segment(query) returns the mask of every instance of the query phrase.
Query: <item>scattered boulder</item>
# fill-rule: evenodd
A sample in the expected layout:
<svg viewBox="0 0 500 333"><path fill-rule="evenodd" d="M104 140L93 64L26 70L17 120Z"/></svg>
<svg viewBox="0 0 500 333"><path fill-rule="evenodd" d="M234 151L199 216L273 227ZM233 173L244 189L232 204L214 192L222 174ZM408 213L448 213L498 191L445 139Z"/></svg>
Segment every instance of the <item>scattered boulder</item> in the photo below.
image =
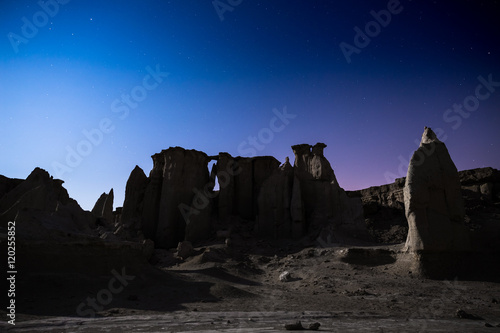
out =
<svg viewBox="0 0 500 333"><path fill-rule="evenodd" d="M184 242L179 242L177 248L177 257L179 257L183 259L186 259L194 254L194 249L191 242L187 241L182 241Z"/></svg>
<svg viewBox="0 0 500 333"><path fill-rule="evenodd" d="M286 330L302 330L306 329L302 326L301 321L298 321L292 324L286 324L285 327Z"/></svg>
<svg viewBox="0 0 500 333"><path fill-rule="evenodd" d="M485 319L481 317L467 312L461 309L458 309L456 312L456 317L463 319L476 320L483 320Z"/></svg>
<svg viewBox="0 0 500 333"><path fill-rule="evenodd" d="M308 328L310 330L318 330L321 325L319 322L314 322L316 323L311 323Z"/></svg>
<svg viewBox="0 0 500 333"><path fill-rule="evenodd" d="M318 322L312 323L308 326L308 328L303 327L301 321L297 321L297 322L290 324L286 324L285 327L286 330L314 330L314 331L318 330L321 325Z"/></svg>
<svg viewBox="0 0 500 333"><path fill-rule="evenodd" d="M279 276L279 280L282 282L286 282L291 281L292 277L291 273L289 271L286 271L282 272Z"/></svg>
<svg viewBox="0 0 500 333"><path fill-rule="evenodd" d="M231 231L229 230L218 230L216 233L216 238L219 240L221 240L229 238L231 235Z"/></svg>

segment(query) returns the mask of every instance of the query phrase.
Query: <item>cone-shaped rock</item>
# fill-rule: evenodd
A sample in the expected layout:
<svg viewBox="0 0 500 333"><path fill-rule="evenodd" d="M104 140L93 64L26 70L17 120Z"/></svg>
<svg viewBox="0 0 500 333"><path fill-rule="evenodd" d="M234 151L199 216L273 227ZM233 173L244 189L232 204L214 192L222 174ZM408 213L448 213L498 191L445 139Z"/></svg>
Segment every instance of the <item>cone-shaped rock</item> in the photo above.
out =
<svg viewBox="0 0 500 333"><path fill-rule="evenodd" d="M122 211L121 220L123 225L131 229L136 230L140 229L142 226L142 212L144 196L147 184L148 184L148 179L143 170L138 166L136 166L131 173L126 184L125 198Z"/></svg>
<svg viewBox="0 0 500 333"><path fill-rule="evenodd" d="M96 202L92 210L92 213L104 223L110 225L112 225L114 221L113 214L113 208L114 194L112 188L108 194L102 193L98 200Z"/></svg>
<svg viewBox="0 0 500 333"><path fill-rule="evenodd" d="M426 127L424 131L420 145L413 155L410 161L404 191L405 212L409 226L409 230L405 249L410 252L422 251L431 252L466 251L470 247L466 230L464 226L464 216L465 212L457 169L452 160L444 143L439 140L431 129Z"/></svg>

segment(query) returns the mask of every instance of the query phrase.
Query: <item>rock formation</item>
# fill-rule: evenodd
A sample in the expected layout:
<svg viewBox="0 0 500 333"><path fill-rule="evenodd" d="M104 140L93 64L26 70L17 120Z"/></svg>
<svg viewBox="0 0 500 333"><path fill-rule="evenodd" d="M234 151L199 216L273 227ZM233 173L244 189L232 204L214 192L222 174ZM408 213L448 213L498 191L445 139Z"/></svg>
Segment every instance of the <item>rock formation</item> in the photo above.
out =
<svg viewBox="0 0 500 333"><path fill-rule="evenodd" d="M266 238L299 238L308 234L319 235L327 242L339 242L348 232L354 237L368 237L362 216L361 200L356 197L350 199L338 184L333 170L323 154L326 144L319 143L313 146L305 144L292 147L296 155L295 165L291 166L288 160L280 167L279 161L269 155L249 158L232 156L226 152L210 157L203 152L174 147L153 155L153 167L148 178L137 166L132 173L128 181L121 220L123 225L142 230L144 237L154 240L156 248L173 248L180 242L205 240L218 229L231 229L232 224L243 221L260 236ZM208 166L209 160L216 160L209 175ZM216 179L219 184L219 191L213 191Z"/></svg>
<svg viewBox="0 0 500 333"><path fill-rule="evenodd" d="M403 191L406 178L397 178L394 183L379 186L375 186L365 189L347 192L348 196L353 197L358 197L362 200L364 217L367 228L374 240L381 243L401 243L406 241L408 230L408 224L406 220L404 202L404 196Z"/></svg>
<svg viewBox="0 0 500 333"><path fill-rule="evenodd" d="M462 196L464 200L465 212L465 224L471 231L471 246L474 251L488 249L494 249L500 236L500 223L491 217L496 214L500 215L500 208L497 208L497 204L500 200L500 171L488 167L476 169L459 171L458 176L460 181ZM401 243L406 241L408 232L408 224L406 220L403 190L406 178L397 178L394 183L379 186L375 186L365 189L347 192L348 196L362 198L365 221L369 231L376 240L381 243Z"/></svg>
<svg viewBox="0 0 500 333"><path fill-rule="evenodd" d="M165 161L161 153L158 153L151 156L153 161L153 169L150 171L149 180L145 190L142 208L142 230L145 237L154 241L155 238L158 222L159 211L163 179L163 170ZM128 200L127 195L124 201Z"/></svg>
<svg viewBox="0 0 500 333"><path fill-rule="evenodd" d="M44 170L36 167L29 176L24 180L20 182L16 181L17 185L2 196L0 203L0 225L4 225L9 221L20 221L16 231L21 237L32 238L42 237L47 233L42 230L47 229L59 230L60 233L70 232L71 233L88 233L95 224L95 220L91 213L83 210L76 201L70 198L66 190L62 185L62 180L54 179Z"/></svg>
<svg viewBox="0 0 500 333"><path fill-rule="evenodd" d="M357 198L349 198L339 184L331 166L323 152L326 145L321 142L313 146L301 144L292 147L295 155L294 172L294 189L292 199L292 212L293 222L295 230L303 229L303 233L319 233L321 243L337 243L344 242L345 237L355 237L363 239L369 239L364 222L361 200ZM294 235L297 236L297 230Z"/></svg>
<svg viewBox="0 0 500 333"><path fill-rule="evenodd" d="M154 241L160 247L170 248L177 246L178 242L184 240L191 241L209 231L211 205L209 200L203 193L204 189L209 182L208 164L209 158L205 153L194 150L186 150L179 147L175 147L162 151L163 163L163 168L161 192L158 220ZM197 230L192 230L196 226Z"/></svg>
<svg viewBox="0 0 500 333"><path fill-rule="evenodd" d="M258 217L256 222L259 235L264 237L281 238L290 238L292 235L292 229L291 206L294 174L293 169L287 156L285 163L281 166L268 178L262 184L258 198Z"/></svg>
<svg viewBox="0 0 500 333"><path fill-rule="evenodd" d="M172 147L152 156L153 166L148 179L138 166L133 170L128 180L122 216L122 225L135 230L141 229L144 237L154 240L156 246L162 248L172 248L182 241L196 241L206 238L210 231L212 202L211 198L214 184L210 180L207 166L210 159L205 153L194 150L187 150L180 147Z"/></svg>
<svg viewBox="0 0 500 333"><path fill-rule="evenodd" d="M478 169L466 170L459 172L459 178L464 194L477 199L489 202L500 201L500 172L492 168L488 167Z"/></svg>
<svg viewBox="0 0 500 333"><path fill-rule="evenodd" d="M261 236L286 238L287 237L299 238L308 234L320 236L319 240L323 243L337 243L343 241L346 232L364 239L368 237L363 219L361 202L360 198L349 198L339 185L329 162L324 156L323 151L326 145L320 142L313 146L306 144L292 146L295 156L293 168L287 160L262 186L259 201L258 231Z"/></svg>
<svg viewBox="0 0 500 333"><path fill-rule="evenodd" d="M349 242L354 239L371 240L365 224L372 228L372 235L380 242L399 242L405 235L407 226L404 213L403 190L405 179L398 179L396 183L347 193L341 188L330 164L323 154L326 144L318 143L313 146L306 144L292 146L296 159L293 167L288 160L280 167L275 157L265 156L248 158L234 157L227 153L209 156L202 152L178 147L170 148L152 156L153 166L148 178L138 166L132 172L127 183L124 205L121 215L121 227L130 232L118 235L127 239L142 232L145 238L153 239L157 248L174 248L181 241L195 242L215 237L215 232L220 229L232 229L234 223L244 222L262 238L299 238L308 235L317 240L323 245ZM426 186L432 190L438 186L437 193L449 190L451 182L449 173L425 178L420 175L432 174L431 170L441 167L447 170L454 167L444 145L433 139L430 131L424 136L422 146L415 154L410 170L412 177L408 215L417 224L408 237L408 250L417 251L425 244L428 249L436 248L438 241L431 240L435 232L429 229L426 235L419 223L420 211L426 212L425 204L421 203L420 189ZM492 184L477 187L485 198L495 197L498 192ZM458 206L448 213L450 222L463 218L463 207ZM432 219L437 216L433 209L440 213L442 208L431 206L439 202L435 200L430 205ZM414 162L422 154L428 154L426 163ZM209 174L208 165L209 160L217 160ZM212 190L217 178L219 185L219 191ZM447 198L457 197L456 194L446 194ZM456 185L456 171L455 167L455 190L461 187ZM449 244L443 248L454 248Z"/></svg>
<svg viewBox="0 0 500 333"><path fill-rule="evenodd" d="M131 173L128 179L125 191L125 198L121 212L120 223L128 232L130 237L136 236L142 227L142 216L145 192L148 184L148 179L143 170L138 166L136 166Z"/></svg>
<svg viewBox="0 0 500 333"><path fill-rule="evenodd" d="M0 204L0 228L4 228L10 220L16 223L16 261L22 264L24 275L46 272L65 272L89 274L93 272L100 274L108 274L111 269L125 265L131 268L135 265L143 265L152 254L152 244L148 242L141 243L125 242L115 238L103 240L100 236L99 228L105 228L102 226L96 227L96 216L92 213L81 208L76 201L71 198L66 190L62 185L63 181L50 176L48 172L36 167L31 174L24 180L11 180L6 183L16 184L1 197ZM102 216L112 211L112 190L110 194L103 196L96 208L96 212L100 211Z"/></svg>
<svg viewBox="0 0 500 333"><path fill-rule="evenodd" d="M272 175L274 171L278 169L280 163L274 157L268 156L262 156L249 158L239 157L234 158L230 155L226 153L220 153L218 157L217 166L217 178L220 186L218 201L218 209L220 218L223 224L227 225L228 219L232 216L236 216L245 220L254 220L257 214L258 209L257 204L259 192L264 181Z"/></svg>
<svg viewBox="0 0 500 333"><path fill-rule="evenodd" d="M462 188L462 195L464 199L466 215L465 218L466 225L470 230L471 246L474 251L483 252L496 252L498 248L498 239L500 239L500 222L498 217L500 217L500 171L492 168L482 168L480 169L467 170L459 172L459 177Z"/></svg>
<svg viewBox="0 0 500 333"><path fill-rule="evenodd" d="M297 211L302 211L304 214L298 214L294 216L294 224L302 224L306 230L316 230L330 219L335 217L340 218L340 187L330 164L323 154L323 150L327 146L321 142L313 146L306 144L291 146L295 155L294 170L295 182L298 182L299 190L294 191L292 201L302 207L294 209Z"/></svg>
<svg viewBox="0 0 500 333"><path fill-rule="evenodd" d="M432 252L466 251L470 249L468 237L464 224L464 207L457 169L452 160L444 143L439 140L431 129L426 127L419 147L412 156L409 166L404 191L405 211L409 226L408 236L405 247L406 251L413 252L421 251Z"/></svg>
<svg viewBox="0 0 500 333"><path fill-rule="evenodd" d="M10 178L0 175L0 201L4 195L20 184L24 180L20 179L14 179Z"/></svg>
<svg viewBox="0 0 500 333"><path fill-rule="evenodd" d="M96 202L91 212L98 218L99 223L110 226L114 224L113 210L113 206L114 196L113 190L112 188L108 194L102 193L98 200Z"/></svg>

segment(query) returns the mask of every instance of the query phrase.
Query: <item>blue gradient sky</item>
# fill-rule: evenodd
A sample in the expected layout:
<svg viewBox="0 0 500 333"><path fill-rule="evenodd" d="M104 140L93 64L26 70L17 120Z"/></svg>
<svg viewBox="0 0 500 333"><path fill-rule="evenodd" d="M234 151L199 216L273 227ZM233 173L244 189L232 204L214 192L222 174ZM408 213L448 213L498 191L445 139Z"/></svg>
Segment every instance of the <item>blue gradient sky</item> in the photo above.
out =
<svg viewBox="0 0 500 333"><path fill-rule="evenodd" d="M37 165L64 179L70 195L89 210L102 192L115 189L115 206L122 206L127 178L137 163L148 174L152 166L151 155L173 145L200 150L210 155L223 151L236 155L250 156L245 140L260 133L266 142L259 142L258 155L272 155L283 162L288 155L293 162L292 144L326 142L325 154L333 166L341 186L351 190L387 183L391 179L405 175L409 157L415 149L425 126L440 129L458 170L488 166L500 168L500 87L495 88L467 118L446 111L475 93L479 76L500 82L500 26L495 13L500 12L500 4L489 1L440 1L436 4L400 0L401 12L391 15L391 21L370 39L348 63L339 45L343 42L354 45L355 27L364 30L367 23L374 20L369 11L387 9L388 1L231 1L234 5L220 17L211 1L79 1L62 1L50 15L44 13L36 1L17 0L0 3L0 117L2 132L0 140L0 174L24 179ZM112 104L124 94L140 90L149 67L156 69L170 74L122 119ZM104 134L75 167L57 171L54 165L67 165L68 148L75 150L86 139L83 132L98 128L103 119L112 130ZM285 106L288 114L297 115L285 126L268 138L270 123L275 116L273 109L283 112ZM39 24L38 32L29 31L22 28L26 21ZM14 43L12 33L25 39L18 45ZM156 82L150 78L146 82L151 85Z"/></svg>

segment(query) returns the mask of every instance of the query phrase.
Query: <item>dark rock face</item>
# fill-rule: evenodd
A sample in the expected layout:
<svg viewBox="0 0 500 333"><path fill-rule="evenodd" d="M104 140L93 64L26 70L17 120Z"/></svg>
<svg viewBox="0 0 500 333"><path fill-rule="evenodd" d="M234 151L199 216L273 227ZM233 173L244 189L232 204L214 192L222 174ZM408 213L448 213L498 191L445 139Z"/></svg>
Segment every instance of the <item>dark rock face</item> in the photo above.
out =
<svg viewBox="0 0 500 333"><path fill-rule="evenodd" d="M303 212L303 216L297 215L294 223L304 224L305 230L316 229L327 221L340 213L340 206L339 194L340 188L330 164L323 154L323 149L327 146L318 142L315 146L304 144L292 146L293 151L295 155L294 170L294 175L299 184L300 191L295 191L294 195L301 197L292 199L296 204L301 204L303 207L295 209ZM302 221L297 219L302 217Z"/></svg>
<svg viewBox="0 0 500 333"><path fill-rule="evenodd" d="M178 147L170 148L152 156L154 165L148 179L138 167L133 171L127 184L126 196L121 219L123 226L140 226L145 237L154 240L157 248L173 248L180 242L205 240L215 231L214 224L223 229L231 229L233 221L243 221L254 228L255 232L264 238L299 238L309 233L322 233L323 238L329 242L340 241L331 237L339 237L341 231L352 232L354 236L367 236L362 217L361 199L349 198L340 186L330 165L323 154L324 144L319 143L314 146L304 145L293 146L296 156L295 166L291 166L288 160L282 167L274 157L266 156L248 158L234 157L227 153L209 157L205 153ZM217 162L208 173L208 162L213 159ZM212 191L216 178L219 183L219 192Z"/></svg>
<svg viewBox="0 0 500 333"><path fill-rule="evenodd" d="M204 230L210 226L210 212L211 206L209 200L203 195L203 191L209 182L208 164L209 160L208 156L202 152L194 150L186 150L179 147L175 147L162 151L163 164L163 168L160 203L156 232L154 240L158 247L162 247L169 248L177 246L178 242L185 240L186 232L186 225L192 230L194 224ZM190 230L188 234L190 235L203 233Z"/></svg>
<svg viewBox="0 0 500 333"><path fill-rule="evenodd" d="M123 210L121 219L123 227L131 232L136 231L135 235L143 236L154 241L157 248L171 248L183 241L196 241L208 238L211 230L211 220L213 192L214 183L211 179L208 170L208 163L210 159L205 153L194 150L187 150L180 147L172 147L152 156L154 166L148 178L138 166L133 170L128 180Z"/></svg>
<svg viewBox="0 0 500 333"><path fill-rule="evenodd" d="M302 208L296 207L291 210L299 213L294 216L294 223L296 235L300 229L306 233L319 233L319 241L328 244L345 242L347 237L354 237L364 239L369 239L364 222L361 200L357 198L349 198L339 184L329 162L324 156L323 152L326 145L318 142L315 146L303 145L292 146L295 155L294 172L295 176L294 183L294 192L292 198L294 205L302 204Z"/></svg>
<svg viewBox="0 0 500 333"><path fill-rule="evenodd" d="M422 137L420 146L413 155L410 163L404 189L405 211L409 226L409 230L405 249L410 252L423 251L433 252L466 251L470 249L469 239L464 224L464 217L465 213L458 172L452 160L444 143L438 140L435 134L431 129L426 127Z"/></svg>
<svg viewBox="0 0 500 333"><path fill-rule="evenodd" d="M66 190L62 185L63 181L53 178L44 170L36 167L26 180L20 182L3 196L0 202L0 225L4 225L9 221L19 221L16 231L20 237L33 238L39 238L46 234L45 229L55 229L61 232L86 233L90 232L90 228L95 226L95 219L90 212L85 211L80 207L76 201L70 198ZM63 223L55 223L57 222L66 221Z"/></svg>
<svg viewBox="0 0 500 333"><path fill-rule="evenodd" d="M24 181L21 179L14 179L6 177L2 175L0 175L0 200L5 194L9 192L17 186Z"/></svg>
<svg viewBox="0 0 500 333"><path fill-rule="evenodd" d="M459 178L461 183L466 215L465 220L466 225L470 230L471 245L474 251L485 252L493 252L498 251L498 240L500 236L500 171L492 168L482 168L478 169L467 170L459 172Z"/></svg>
<svg viewBox="0 0 500 333"><path fill-rule="evenodd" d="M408 230L408 222L407 224L404 208L404 196L403 191L406 178L397 178L395 182L387 185L376 186L360 190L347 192L348 196L361 198L366 226L370 234L377 242L384 243L401 243L406 241Z"/></svg>
<svg viewBox="0 0 500 333"><path fill-rule="evenodd" d="M459 172L459 178L464 194L472 198L474 198L488 202L500 201L500 172L497 170L489 167L487 168L483 168L468 170L466 170Z"/></svg>
<svg viewBox="0 0 500 333"><path fill-rule="evenodd" d="M257 229L260 236L265 236L275 238L290 238L292 234L291 202L292 196L294 174L293 169L287 158L284 164L281 166L268 178L262 184L258 198L258 210Z"/></svg>
<svg viewBox="0 0 500 333"><path fill-rule="evenodd" d="M231 216L236 216L246 220L254 220L258 211L258 197L263 183L267 179L278 169L280 163L274 157L268 156L264 156L248 158L238 157L234 158L230 155L226 153L220 153L218 158L217 167L217 177L219 181L218 211L222 224L227 225Z"/></svg>
<svg viewBox="0 0 500 333"><path fill-rule="evenodd" d="M363 238L368 237L362 216L361 200L357 198L349 198L339 185L329 162L324 156L323 151L326 145L320 142L313 146L306 144L292 146L295 156L295 160L293 168L288 161L271 176L262 186L259 201L259 208L258 229L261 236L286 238L287 237L299 238L308 234L320 236L320 241L326 243L338 243L344 241L344 232Z"/></svg>
<svg viewBox="0 0 500 333"><path fill-rule="evenodd" d="M142 230L145 237L149 239L155 239L158 222L159 211L163 180L163 172L165 161L161 153L157 153L152 156L153 162L153 168L150 173L149 177L149 181L145 189L142 214ZM126 196L125 201L128 200Z"/></svg>
<svg viewBox="0 0 500 333"><path fill-rule="evenodd" d="M130 237L136 236L142 225L142 214L146 187L148 184L148 179L143 170L138 166L136 166L131 173L126 185L125 198L121 212L121 218L120 216L121 225L130 233Z"/></svg>
<svg viewBox="0 0 500 333"><path fill-rule="evenodd" d="M16 253L17 261L22 263L26 274L35 274L45 272L66 272L88 274L94 273L105 274L119 265L130 267L144 265L152 253L152 245L147 242L124 242L116 237L105 239L101 233L105 226L96 226L97 217L92 213L81 208L76 201L71 198L66 190L62 185L63 181L52 177L44 169L37 168L24 180L11 180L17 185L4 194L0 201L0 228L4 228L10 220L16 223ZM100 219L104 219L107 214L112 213L112 201L113 194L111 190L109 194L105 194L96 206L96 213L100 211Z"/></svg>
<svg viewBox="0 0 500 333"><path fill-rule="evenodd" d="M205 153L178 147L170 148L152 156L154 165L148 178L137 166L133 171L127 184L126 196L122 216L122 226L126 228L141 229L145 237L154 240L156 247L172 248L182 241L194 242L210 238L217 228L231 229L234 223L242 222L254 229L254 234L264 238L299 238L309 235L324 245L346 243L353 239L371 240L375 239L384 243L399 243L407 239L408 226L404 210L405 205L404 194L405 178L397 179L395 183L347 193L341 188L330 164L323 154L326 144L319 143L313 146L306 144L292 146L296 159L293 166L287 161L280 167L276 158L267 156L249 158L233 157L227 153L209 157ZM439 166L449 170L451 159L446 162L441 161L447 151L429 138L430 132L425 137L422 149L416 153L416 157L436 151L442 156L436 160L429 157L423 167L416 162L412 167L412 185L441 186L437 192L450 187L451 179L439 185L440 177L451 177L439 175L431 179L418 180L417 175L430 175L438 160ZM468 187L472 186L475 193L481 193L483 200L498 196L494 174L478 176L469 172L465 177ZM407 193L414 195L408 217L422 211L417 187ZM463 207L456 206L450 214L450 226L463 217ZM476 179L489 180L492 185L470 183ZM422 234L416 226L418 232L409 236L410 244ZM217 160L209 174L208 161ZM213 187L217 177L220 189L214 192ZM440 201L434 197L433 204ZM436 231L426 231L433 235Z"/></svg>
<svg viewBox="0 0 500 333"><path fill-rule="evenodd" d="M462 171L458 172L465 209L465 225L470 230L471 244L473 250L491 250L495 248L500 234L500 222L492 217L500 214L500 209L496 203L500 202L500 171L489 167ZM399 178L393 183L355 191L348 191L348 195L352 197L360 197L363 203L364 215L368 230L379 243L401 243L407 241L408 225L406 221L403 190L406 178Z"/></svg>
<svg viewBox="0 0 500 333"><path fill-rule="evenodd" d="M112 226L114 222L113 210L113 206L114 196L113 190L112 188L108 194L102 193L93 208L92 213L99 219L100 223L108 226Z"/></svg>

